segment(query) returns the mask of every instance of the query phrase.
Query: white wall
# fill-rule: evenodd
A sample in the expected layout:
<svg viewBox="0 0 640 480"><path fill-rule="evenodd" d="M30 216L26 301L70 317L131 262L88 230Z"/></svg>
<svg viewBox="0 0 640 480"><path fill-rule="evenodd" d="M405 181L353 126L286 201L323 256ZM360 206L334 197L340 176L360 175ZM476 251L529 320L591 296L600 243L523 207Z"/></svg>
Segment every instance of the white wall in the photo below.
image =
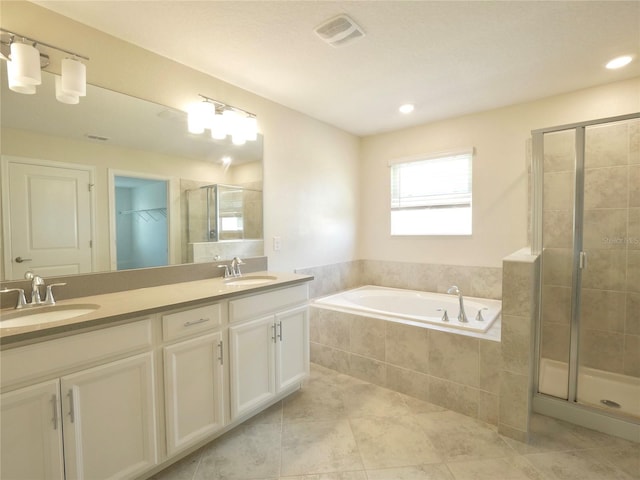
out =
<svg viewBox="0 0 640 480"><path fill-rule="evenodd" d="M531 130L570 123L636 112L640 111L640 78L574 92L537 101L432 123L413 128L363 138L361 152L361 202L358 258L442 264L499 267L503 257L527 244L527 205L528 191L526 146ZM473 236L466 237L391 237L389 233L389 179L388 160L417 154L450 150L471 145L476 149L473 167Z"/></svg>
<svg viewBox="0 0 640 480"><path fill-rule="evenodd" d="M87 76L90 83L182 110L197 100L199 92L257 114L260 132L264 134L264 196L266 252L269 256L269 266L276 270L291 270L298 267L354 260L356 252L356 231L358 208L358 138L280 105L207 75L68 19L31 3L19 1L0 3L0 19L2 27L65 48L76 51L92 58L87 64ZM271 252L271 240L274 235L282 236L281 252ZM52 52L50 72L59 73L59 58Z"/></svg>

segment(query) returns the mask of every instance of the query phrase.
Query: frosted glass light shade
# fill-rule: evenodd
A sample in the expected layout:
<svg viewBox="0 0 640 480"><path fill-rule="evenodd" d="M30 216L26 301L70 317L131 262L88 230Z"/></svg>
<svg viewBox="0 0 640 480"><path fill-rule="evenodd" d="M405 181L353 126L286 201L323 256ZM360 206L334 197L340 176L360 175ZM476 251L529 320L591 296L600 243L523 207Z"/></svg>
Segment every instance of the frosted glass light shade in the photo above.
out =
<svg viewBox="0 0 640 480"><path fill-rule="evenodd" d="M227 133L225 126L225 121L222 112L217 112L213 117L211 125L211 138L221 140L226 139Z"/></svg>
<svg viewBox="0 0 640 480"><path fill-rule="evenodd" d="M13 74L14 66L13 62L9 61L7 62L8 82L9 89L15 92L23 94L36 94L36 85L29 84L25 84L16 80Z"/></svg>
<svg viewBox="0 0 640 480"><path fill-rule="evenodd" d="M12 81L25 85L41 85L40 52L33 46L25 43L17 42L11 43L11 63L13 64L12 75Z"/></svg>
<svg viewBox="0 0 640 480"><path fill-rule="evenodd" d="M237 113L234 110L228 109L223 111L223 115L226 131L228 135L234 135L237 130L238 121L239 117Z"/></svg>
<svg viewBox="0 0 640 480"><path fill-rule="evenodd" d="M67 104L79 104L79 96L67 92L63 90L62 85L62 79L59 75L55 75L55 86L56 98L59 102Z"/></svg>
<svg viewBox="0 0 640 480"><path fill-rule="evenodd" d="M61 90L67 94L78 96L86 96L86 66L76 59L66 58L61 61Z"/></svg>

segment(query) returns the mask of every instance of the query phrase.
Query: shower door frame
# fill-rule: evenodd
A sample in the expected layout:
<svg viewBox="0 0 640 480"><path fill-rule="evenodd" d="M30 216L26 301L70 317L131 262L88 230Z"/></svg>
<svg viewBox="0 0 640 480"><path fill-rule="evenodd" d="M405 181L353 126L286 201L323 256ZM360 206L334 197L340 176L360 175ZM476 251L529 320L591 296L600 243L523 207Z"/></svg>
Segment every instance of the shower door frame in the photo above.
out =
<svg viewBox="0 0 640 480"><path fill-rule="evenodd" d="M591 126L640 119L640 112L540 129L532 131L531 201L532 205L531 220L531 253L542 256L543 234L542 227L544 175L544 134L573 130L575 134L575 165L573 219L573 243L570 337L568 372L568 399L563 399L539 392L539 378L542 320L542 308L537 308L537 318L534 353L535 357L533 376L533 396L532 407L533 411L574 423L609 434L636 441L640 440L640 422L627 417L622 417L577 401L579 358L580 311L581 301L581 279L586 257L583 248L584 182L585 147L586 143L586 128ZM537 304L541 307L542 284L544 263L541 258L541 271L538 279L539 283Z"/></svg>

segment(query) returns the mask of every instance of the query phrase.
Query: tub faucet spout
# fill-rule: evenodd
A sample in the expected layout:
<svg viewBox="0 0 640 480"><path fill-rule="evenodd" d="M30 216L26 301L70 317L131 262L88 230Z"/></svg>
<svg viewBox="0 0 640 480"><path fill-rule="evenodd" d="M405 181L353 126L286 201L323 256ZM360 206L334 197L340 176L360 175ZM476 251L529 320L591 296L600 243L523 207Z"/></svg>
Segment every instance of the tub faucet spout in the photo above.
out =
<svg viewBox="0 0 640 480"><path fill-rule="evenodd" d="M468 321L464 308L463 296L461 291L460 291L459 287L454 285L449 288L446 293L450 294L457 295L459 300L459 308L458 321L462 323L468 323Z"/></svg>

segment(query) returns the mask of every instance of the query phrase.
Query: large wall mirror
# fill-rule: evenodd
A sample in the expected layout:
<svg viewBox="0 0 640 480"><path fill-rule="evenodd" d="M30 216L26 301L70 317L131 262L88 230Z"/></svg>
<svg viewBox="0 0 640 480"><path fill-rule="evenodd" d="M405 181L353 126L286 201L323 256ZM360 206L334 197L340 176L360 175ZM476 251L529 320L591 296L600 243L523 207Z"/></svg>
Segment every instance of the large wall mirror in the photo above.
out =
<svg viewBox="0 0 640 480"><path fill-rule="evenodd" d="M2 65L1 118L2 192L2 280L20 279L28 269L43 275L64 275L227 259L237 256L263 255L262 192L262 137L238 147L229 140L215 140L206 134L192 135L187 132L186 114L178 110L91 85L78 105L60 104L55 97L54 75L43 72L43 83L34 95L19 94L8 90L4 61Z"/></svg>

